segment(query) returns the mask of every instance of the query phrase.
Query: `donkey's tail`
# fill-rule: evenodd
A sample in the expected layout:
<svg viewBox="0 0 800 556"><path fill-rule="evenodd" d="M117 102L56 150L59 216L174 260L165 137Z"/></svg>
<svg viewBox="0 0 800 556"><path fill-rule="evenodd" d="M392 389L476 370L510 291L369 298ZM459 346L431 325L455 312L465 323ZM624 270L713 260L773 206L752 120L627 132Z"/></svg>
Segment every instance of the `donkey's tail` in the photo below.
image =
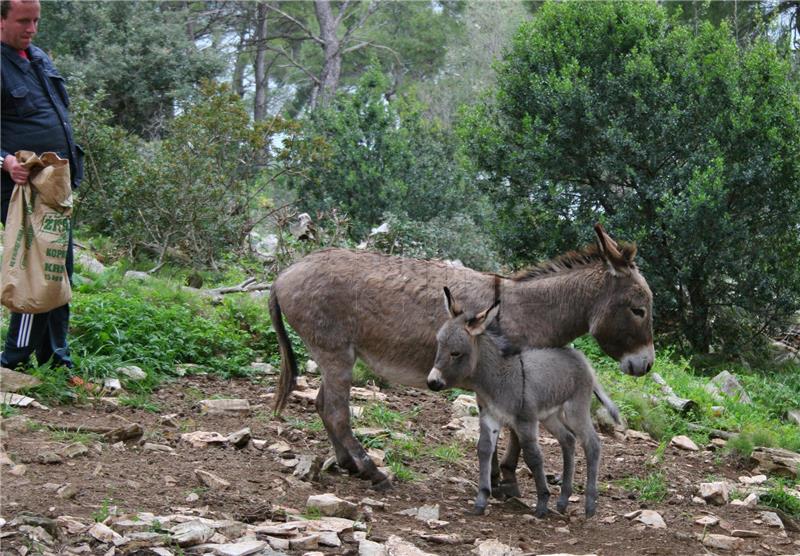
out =
<svg viewBox="0 0 800 556"><path fill-rule="evenodd" d="M277 393L275 401L274 410L275 415L279 415L286 404L289 396L295 386L298 374L296 358L282 319L282 313L279 305L275 287L271 289L269 300L269 311L272 324L277 336L281 358L281 370Z"/></svg>
<svg viewBox="0 0 800 556"><path fill-rule="evenodd" d="M607 410L614 422L619 425L621 424L621 420L619 410L615 403L609 398L602 386L595 378L593 390L598 399Z"/></svg>

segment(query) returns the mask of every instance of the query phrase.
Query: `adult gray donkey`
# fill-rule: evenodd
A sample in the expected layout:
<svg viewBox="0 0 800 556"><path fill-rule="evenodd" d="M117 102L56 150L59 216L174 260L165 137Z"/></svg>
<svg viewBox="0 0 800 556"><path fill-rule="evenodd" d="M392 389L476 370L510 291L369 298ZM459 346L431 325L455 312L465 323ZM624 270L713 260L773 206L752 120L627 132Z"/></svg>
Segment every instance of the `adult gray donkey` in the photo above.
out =
<svg viewBox="0 0 800 556"><path fill-rule="evenodd" d="M424 389L436 352L436 332L448 318L441 308L441 291L446 285L461 302L463 309L477 314L489 298L502 303L497 321L510 342L519 348L561 347L589 331L605 353L619 361L622 372L639 377L649 372L655 357L652 332L652 293L634 261L636 246L616 243L599 224L595 225L597 244L547 261L509 277L480 272L442 262L418 260L342 249L325 249L312 253L283 271L272 285L269 306L281 353L281 377L275 405L276 414L283 409L298 377L296 360L282 320L282 314L305 343L311 356L320 366L323 379L315 403L335 451L338 466L371 481L376 489L391 486L385 475L379 471L351 431L349 401L353 365L359 357L376 373L387 380ZM503 480L498 493L518 496L515 470L520 451L518 439L511 433L508 448L500 468ZM499 473L495 467L492 478L496 485Z"/></svg>

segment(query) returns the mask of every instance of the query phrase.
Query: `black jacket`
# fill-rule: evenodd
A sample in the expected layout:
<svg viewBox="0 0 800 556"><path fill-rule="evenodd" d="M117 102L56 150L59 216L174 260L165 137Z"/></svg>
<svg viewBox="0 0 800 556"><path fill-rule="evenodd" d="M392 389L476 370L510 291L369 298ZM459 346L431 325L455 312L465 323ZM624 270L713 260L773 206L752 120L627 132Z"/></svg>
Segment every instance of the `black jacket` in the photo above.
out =
<svg viewBox="0 0 800 556"><path fill-rule="evenodd" d="M23 59L13 47L2 43L2 58L0 87L2 91L2 103L0 107L0 154L3 158L20 150L28 150L39 154L50 150L70 160L71 181L73 189L77 188L83 176L83 150L75 143L68 113L69 100L63 78L58 72L45 52L32 44L27 50L30 60ZM2 198L5 202L10 196L14 185L9 173L2 171Z"/></svg>

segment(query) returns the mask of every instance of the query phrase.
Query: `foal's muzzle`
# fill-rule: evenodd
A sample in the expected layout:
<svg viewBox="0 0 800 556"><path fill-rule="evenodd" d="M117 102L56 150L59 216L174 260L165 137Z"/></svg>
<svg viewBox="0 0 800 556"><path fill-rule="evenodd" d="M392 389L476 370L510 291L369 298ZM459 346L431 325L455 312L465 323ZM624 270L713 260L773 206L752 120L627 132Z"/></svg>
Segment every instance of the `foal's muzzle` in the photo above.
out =
<svg viewBox="0 0 800 556"><path fill-rule="evenodd" d="M443 379L441 371L438 368L434 367L430 372L427 379L427 384L430 389L434 391L439 391L444 389L446 385Z"/></svg>

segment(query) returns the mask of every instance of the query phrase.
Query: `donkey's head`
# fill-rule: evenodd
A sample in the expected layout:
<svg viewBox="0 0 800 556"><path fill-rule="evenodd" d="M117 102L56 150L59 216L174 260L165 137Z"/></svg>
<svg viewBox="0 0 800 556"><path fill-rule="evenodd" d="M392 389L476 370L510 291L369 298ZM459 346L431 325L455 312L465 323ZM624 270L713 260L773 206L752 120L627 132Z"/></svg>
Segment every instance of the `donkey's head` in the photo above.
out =
<svg viewBox="0 0 800 556"><path fill-rule="evenodd" d="M478 338L493 321L499 311L499 302L474 316L464 313L454 300L449 289L444 286L445 305L450 317L437 332L437 349L434 365L428 376L427 383L430 389L437 391L452 387L468 387L478 362Z"/></svg>
<svg viewBox="0 0 800 556"><path fill-rule="evenodd" d="M605 353L619 361L621 369L624 373L635 376L642 376L651 369L655 356L652 326L652 293L646 281L639 271L634 261L636 250L635 245L625 245L621 247L605 232L600 224L596 224L595 229L599 251L607 267L602 287L590 315L590 332Z"/></svg>

